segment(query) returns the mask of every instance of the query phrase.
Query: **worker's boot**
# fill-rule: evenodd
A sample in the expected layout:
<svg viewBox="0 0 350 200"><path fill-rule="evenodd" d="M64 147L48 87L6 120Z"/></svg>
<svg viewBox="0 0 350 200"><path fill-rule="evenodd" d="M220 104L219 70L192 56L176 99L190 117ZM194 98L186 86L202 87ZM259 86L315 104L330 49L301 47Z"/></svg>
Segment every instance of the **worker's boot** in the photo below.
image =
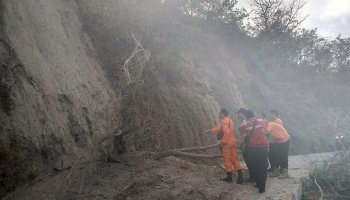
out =
<svg viewBox="0 0 350 200"><path fill-rule="evenodd" d="M241 169L237 171L238 175L237 182L237 184L243 184L243 174L242 169Z"/></svg>
<svg viewBox="0 0 350 200"><path fill-rule="evenodd" d="M282 169L282 173L281 176L279 176L280 179L284 179L289 178L288 169Z"/></svg>
<svg viewBox="0 0 350 200"><path fill-rule="evenodd" d="M272 174L270 174L270 177L279 177L280 173L278 168L273 168Z"/></svg>
<svg viewBox="0 0 350 200"><path fill-rule="evenodd" d="M232 177L232 172L227 172L227 177L220 180L227 182L228 183L232 183L233 182Z"/></svg>

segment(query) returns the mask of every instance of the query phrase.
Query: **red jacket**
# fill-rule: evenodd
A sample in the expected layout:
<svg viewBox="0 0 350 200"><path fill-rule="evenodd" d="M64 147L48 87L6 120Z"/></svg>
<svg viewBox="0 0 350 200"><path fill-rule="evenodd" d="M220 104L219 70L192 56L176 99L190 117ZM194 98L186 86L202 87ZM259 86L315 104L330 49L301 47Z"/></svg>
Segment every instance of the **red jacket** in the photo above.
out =
<svg viewBox="0 0 350 200"><path fill-rule="evenodd" d="M266 135L266 124L267 126L266 120L262 119L261 119L249 118L246 123L241 127L240 128L245 134L246 135L250 135L250 140L248 146L248 148L267 147L268 147L269 143L268 139ZM253 134L252 131L254 123L256 123L255 126Z"/></svg>

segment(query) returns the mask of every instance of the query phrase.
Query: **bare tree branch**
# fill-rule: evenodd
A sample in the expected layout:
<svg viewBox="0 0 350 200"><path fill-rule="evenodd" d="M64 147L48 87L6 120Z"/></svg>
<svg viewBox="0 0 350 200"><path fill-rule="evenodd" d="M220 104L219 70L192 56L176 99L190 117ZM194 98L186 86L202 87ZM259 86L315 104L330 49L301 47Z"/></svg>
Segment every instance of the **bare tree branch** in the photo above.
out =
<svg viewBox="0 0 350 200"><path fill-rule="evenodd" d="M321 194L321 196L319 200L323 200L323 196L324 196L322 189L320 186L317 182L316 175L314 178L314 182L318 188Z"/></svg>

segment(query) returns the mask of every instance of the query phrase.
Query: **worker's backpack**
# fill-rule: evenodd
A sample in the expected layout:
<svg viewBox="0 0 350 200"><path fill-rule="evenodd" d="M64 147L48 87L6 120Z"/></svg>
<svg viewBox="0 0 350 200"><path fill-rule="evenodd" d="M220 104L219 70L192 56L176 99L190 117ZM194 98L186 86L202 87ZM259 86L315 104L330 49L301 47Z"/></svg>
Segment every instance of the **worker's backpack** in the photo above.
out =
<svg viewBox="0 0 350 200"><path fill-rule="evenodd" d="M250 133L244 137L244 142L245 146L248 146L250 144L250 140L253 135L256 125L257 121L256 119L253 124L253 125L252 129Z"/></svg>

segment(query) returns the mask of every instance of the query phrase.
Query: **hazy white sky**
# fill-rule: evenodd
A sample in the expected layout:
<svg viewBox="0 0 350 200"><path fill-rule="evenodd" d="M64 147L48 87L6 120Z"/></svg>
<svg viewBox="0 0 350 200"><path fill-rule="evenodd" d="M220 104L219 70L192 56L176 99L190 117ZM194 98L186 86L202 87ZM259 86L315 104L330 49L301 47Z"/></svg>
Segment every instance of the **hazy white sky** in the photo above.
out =
<svg viewBox="0 0 350 200"><path fill-rule="evenodd" d="M340 34L344 37L350 37L350 0L306 0L307 3L304 9L304 13L308 16L303 24L303 27L310 29L318 27L318 33L323 36L328 37L335 37ZM249 8L249 4L247 3L251 0L238 0L238 6Z"/></svg>

